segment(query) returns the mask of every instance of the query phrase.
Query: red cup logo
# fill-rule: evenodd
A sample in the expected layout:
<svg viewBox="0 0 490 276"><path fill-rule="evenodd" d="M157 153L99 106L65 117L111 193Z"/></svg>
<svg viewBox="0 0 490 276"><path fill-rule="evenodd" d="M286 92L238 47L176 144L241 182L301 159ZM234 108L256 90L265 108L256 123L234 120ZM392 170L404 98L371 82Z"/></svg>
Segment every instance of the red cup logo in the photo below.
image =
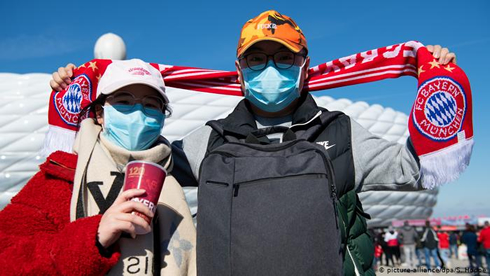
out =
<svg viewBox="0 0 490 276"><path fill-rule="evenodd" d="M146 195L135 197L131 200L143 203L146 206L155 214L157 204L163 185L166 175L166 171L160 166L151 162L141 161L133 161L127 164L124 188L124 190L133 189L146 189Z"/></svg>
<svg viewBox="0 0 490 276"><path fill-rule="evenodd" d="M145 167L141 166L142 167L130 167L127 173L129 178L134 177L135 177L139 178L140 176L145 174Z"/></svg>

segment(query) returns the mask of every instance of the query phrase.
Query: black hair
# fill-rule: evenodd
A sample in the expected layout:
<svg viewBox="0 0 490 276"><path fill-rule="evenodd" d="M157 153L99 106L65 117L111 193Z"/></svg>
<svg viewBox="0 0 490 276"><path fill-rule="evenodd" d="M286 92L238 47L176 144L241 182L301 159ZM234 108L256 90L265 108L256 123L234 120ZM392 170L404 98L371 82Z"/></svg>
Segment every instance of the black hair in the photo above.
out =
<svg viewBox="0 0 490 276"><path fill-rule="evenodd" d="M166 116L166 118L170 117L172 115L173 111L169 104L170 103L166 103L164 107L165 111L164 109L164 113Z"/></svg>
<svg viewBox="0 0 490 276"><path fill-rule="evenodd" d="M107 96L108 95L101 94L98 98L82 109L79 115L77 125L78 130L79 128L81 123L84 119L89 118L92 114L92 118L97 125L98 123L96 117L96 106L103 106L105 103Z"/></svg>

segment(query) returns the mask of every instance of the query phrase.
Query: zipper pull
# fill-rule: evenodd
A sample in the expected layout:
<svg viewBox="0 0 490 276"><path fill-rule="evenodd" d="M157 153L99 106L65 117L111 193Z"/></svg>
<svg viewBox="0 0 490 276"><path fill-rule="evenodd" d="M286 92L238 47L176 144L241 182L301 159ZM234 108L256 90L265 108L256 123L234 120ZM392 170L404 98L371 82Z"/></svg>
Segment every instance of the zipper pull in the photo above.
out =
<svg viewBox="0 0 490 276"><path fill-rule="evenodd" d="M236 197L238 196L239 184L233 184L233 189L234 191L233 196Z"/></svg>

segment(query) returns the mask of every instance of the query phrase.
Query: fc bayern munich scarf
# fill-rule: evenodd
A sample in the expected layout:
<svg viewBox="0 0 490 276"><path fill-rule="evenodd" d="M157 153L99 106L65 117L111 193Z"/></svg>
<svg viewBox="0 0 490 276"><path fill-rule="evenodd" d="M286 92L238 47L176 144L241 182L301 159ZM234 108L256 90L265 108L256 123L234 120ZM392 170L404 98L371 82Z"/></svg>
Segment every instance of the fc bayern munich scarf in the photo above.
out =
<svg viewBox="0 0 490 276"><path fill-rule="evenodd" d="M304 84L307 91L316 91L404 76L412 76L418 79L418 91L409 118L409 127L410 137L416 153L419 157L424 188L431 188L454 180L468 167L473 145L472 102L470 85L465 73L457 66L452 63L442 66L420 42L410 41L405 43L384 47L348 56L309 68L309 77ZM46 138L43 153L49 153L57 149L71 151L78 123L80 111L95 99L98 81L112 60L92 60L75 69L72 83L63 91L51 93L48 116L49 128ZM151 63L151 65L160 70L167 86L209 93L242 96L240 85L237 78L237 72L233 72L167 65Z"/></svg>

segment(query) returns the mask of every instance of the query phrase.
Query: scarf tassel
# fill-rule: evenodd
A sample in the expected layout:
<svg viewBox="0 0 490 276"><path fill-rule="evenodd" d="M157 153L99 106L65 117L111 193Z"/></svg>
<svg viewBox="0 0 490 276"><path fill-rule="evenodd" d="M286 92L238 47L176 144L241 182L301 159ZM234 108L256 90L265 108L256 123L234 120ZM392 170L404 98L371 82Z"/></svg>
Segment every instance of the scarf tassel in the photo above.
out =
<svg viewBox="0 0 490 276"><path fill-rule="evenodd" d="M73 153L73 144L75 140L76 131L71 130L51 125L49 125L48 130L46 134L43 147L40 153L41 156L45 157L49 156L53 152L60 150L66 152Z"/></svg>
<svg viewBox="0 0 490 276"><path fill-rule="evenodd" d="M423 178L422 185L425 189L433 189L442 185L442 184L454 181L465 171L469 164L474 142L472 138L461 141L454 145L435 152L420 156L420 170Z"/></svg>

